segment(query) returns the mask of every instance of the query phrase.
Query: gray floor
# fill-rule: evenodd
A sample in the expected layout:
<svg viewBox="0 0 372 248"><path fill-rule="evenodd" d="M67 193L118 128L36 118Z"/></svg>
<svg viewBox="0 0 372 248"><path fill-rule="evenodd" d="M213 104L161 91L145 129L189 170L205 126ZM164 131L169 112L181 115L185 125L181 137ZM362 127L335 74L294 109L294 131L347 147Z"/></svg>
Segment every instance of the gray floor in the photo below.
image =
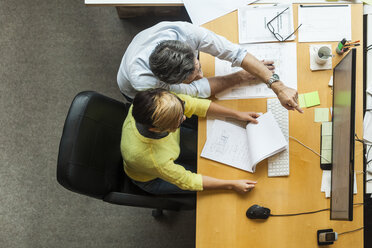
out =
<svg viewBox="0 0 372 248"><path fill-rule="evenodd" d="M163 220L157 221L151 215L151 210L111 205L104 202L73 193L61 187L56 180L56 164L59 141L65 117L71 100L79 92L85 90L94 90L119 100L123 100L116 84L116 74L122 56L127 46L137 32L158 22L160 18L144 18L124 21L117 18L116 11L113 7L86 7L83 0L45 0L23 1L0 0L0 187L0 247L176 247L193 247L195 232L195 212L168 213Z"/></svg>

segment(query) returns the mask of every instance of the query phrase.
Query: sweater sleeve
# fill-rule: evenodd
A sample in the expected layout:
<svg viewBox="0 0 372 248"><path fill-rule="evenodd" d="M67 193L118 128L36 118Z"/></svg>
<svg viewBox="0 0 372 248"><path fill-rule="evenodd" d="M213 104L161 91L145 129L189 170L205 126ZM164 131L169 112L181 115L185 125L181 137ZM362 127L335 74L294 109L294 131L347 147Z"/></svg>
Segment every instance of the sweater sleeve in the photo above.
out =
<svg viewBox="0 0 372 248"><path fill-rule="evenodd" d="M160 178L175 185L184 190L200 191L203 190L202 178L202 174L197 174L185 169L183 166L176 164L170 159L167 163L159 165L155 163L155 166L159 174Z"/></svg>
<svg viewBox="0 0 372 248"><path fill-rule="evenodd" d="M180 94L176 95L185 102L185 109L184 113L189 119L192 115L196 115L200 117L205 117L211 103L211 100L205 99L196 98L186 95Z"/></svg>

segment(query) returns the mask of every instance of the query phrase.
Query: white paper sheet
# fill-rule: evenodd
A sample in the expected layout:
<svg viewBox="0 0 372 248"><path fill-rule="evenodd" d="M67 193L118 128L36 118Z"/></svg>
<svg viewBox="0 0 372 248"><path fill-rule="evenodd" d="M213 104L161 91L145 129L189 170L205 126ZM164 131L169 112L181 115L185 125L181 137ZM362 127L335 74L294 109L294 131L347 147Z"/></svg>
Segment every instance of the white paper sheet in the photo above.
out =
<svg viewBox="0 0 372 248"><path fill-rule="evenodd" d="M283 37L283 39L287 38L294 31L293 24L293 10L291 4L283 4L279 5L263 5L245 6L238 9L239 40L239 44L248 43L253 43L274 41L278 41L275 37L269 30L267 27L267 23L272 20L275 16L280 15L271 23L275 31ZM286 40L295 40L295 35L293 35ZM281 14L280 13L286 9L286 8L290 8Z"/></svg>
<svg viewBox="0 0 372 248"><path fill-rule="evenodd" d="M193 24L201 25L217 18L233 11L242 6L245 6L258 0L232 0L228 1L220 0L183 0L184 5L188 13Z"/></svg>
<svg viewBox="0 0 372 248"><path fill-rule="evenodd" d="M331 170L323 170L322 177L321 188L321 192L325 192L325 197L327 198L331 197ZM353 194L357 194L357 187L356 178L356 174L354 171L354 189Z"/></svg>
<svg viewBox="0 0 372 248"><path fill-rule="evenodd" d="M366 167L366 172L367 170L366 176L366 180L371 180L372 178L372 163L369 163ZM366 192L367 194L371 194L372 192L372 181L368 181L370 182L366 182ZM367 149L366 153L367 161L370 161L372 158L372 148L371 150ZM369 151L369 155L368 153Z"/></svg>
<svg viewBox="0 0 372 248"><path fill-rule="evenodd" d="M275 71L280 77L281 81L289 87L297 89L297 66L296 43L267 43L263 44L248 44L242 45L250 53L260 60L270 60L274 61ZM256 81L254 82L242 83L228 89L215 95L219 99L244 99L251 98L274 97L277 95L262 82ZM241 69L240 67L232 67L230 62L220 60L215 57L215 75L217 76L224 75L235 72Z"/></svg>
<svg viewBox="0 0 372 248"><path fill-rule="evenodd" d="M219 120L215 120L212 129L212 133L208 137L203 149L201 156L219 162L241 169L246 171L253 172L252 168L249 166L250 160L248 150L248 140L245 128L240 127L230 123L224 122Z"/></svg>
<svg viewBox="0 0 372 248"><path fill-rule="evenodd" d="M299 42L308 42L331 41L340 41L344 38L351 41L351 9L350 5L345 4L343 5L298 5L298 23L303 25L298 29Z"/></svg>
<svg viewBox="0 0 372 248"><path fill-rule="evenodd" d="M365 113L363 127L364 125L363 139L367 141L368 142L372 143L372 111L366 111Z"/></svg>
<svg viewBox="0 0 372 248"><path fill-rule="evenodd" d="M207 140L202 151L201 156L218 162L222 163L250 172L254 172L257 164L264 159L287 148L287 142L282 133L271 112L267 113L262 115L256 119L260 122L257 124L248 124L244 129L240 126L219 120L215 120L212 127L212 132L207 132Z"/></svg>

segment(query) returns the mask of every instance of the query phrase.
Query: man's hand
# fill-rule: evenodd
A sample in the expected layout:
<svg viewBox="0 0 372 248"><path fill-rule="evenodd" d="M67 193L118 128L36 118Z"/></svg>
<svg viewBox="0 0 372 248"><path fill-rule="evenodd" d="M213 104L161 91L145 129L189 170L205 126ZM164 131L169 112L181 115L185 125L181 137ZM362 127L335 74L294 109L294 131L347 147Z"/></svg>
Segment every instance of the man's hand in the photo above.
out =
<svg viewBox="0 0 372 248"><path fill-rule="evenodd" d="M233 183L233 188L236 192L241 193L246 193L250 191L255 187L255 185L257 182L249 180L234 180Z"/></svg>
<svg viewBox="0 0 372 248"><path fill-rule="evenodd" d="M295 110L295 108L298 112L303 113L303 110L299 107L298 100L298 94L296 90L288 87L284 85L281 81L278 81L273 83L271 87L276 94L282 105L284 107L289 110Z"/></svg>
<svg viewBox="0 0 372 248"><path fill-rule="evenodd" d="M241 83L242 82L250 82L258 79L255 76L243 69L237 72L235 72L239 75ZM274 61L268 60L267 61L263 60L261 62L273 73L275 73L275 70Z"/></svg>
<svg viewBox="0 0 372 248"><path fill-rule="evenodd" d="M255 124L256 124L259 122L255 119L258 118L260 115L258 113L252 112L237 112L237 117L235 118L242 121L246 121L251 122Z"/></svg>

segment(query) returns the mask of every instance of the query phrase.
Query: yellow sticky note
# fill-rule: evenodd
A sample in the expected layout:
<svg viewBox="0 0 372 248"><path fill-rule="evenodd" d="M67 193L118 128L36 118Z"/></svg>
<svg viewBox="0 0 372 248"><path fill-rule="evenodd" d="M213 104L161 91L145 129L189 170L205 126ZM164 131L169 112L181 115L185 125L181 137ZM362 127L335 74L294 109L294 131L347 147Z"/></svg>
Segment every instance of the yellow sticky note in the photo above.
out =
<svg viewBox="0 0 372 248"><path fill-rule="evenodd" d="M332 122L323 122L322 125L322 136L328 135L332 135Z"/></svg>
<svg viewBox="0 0 372 248"><path fill-rule="evenodd" d="M312 92L304 94L305 104L306 102L306 107L310 107L318 105L320 105L320 101L318 91L313 91L315 92Z"/></svg>
<svg viewBox="0 0 372 248"><path fill-rule="evenodd" d="M314 121L317 122L328 122L329 120L329 112L328 108L316 108L314 112L315 114Z"/></svg>
<svg viewBox="0 0 372 248"><path fill-rule="evenodd" d="M304 99L304 94L299 94L298 96L299 104L300 108L302 108L306 107L305 98Z"/></svg>
<svg viewBox="0 0 372 248"><path fill-rule="evenodd" d="M321 139L321 149L324 150L328 150L332 149L332 135L324 135L326 136L322 136Z"/></svg>
<svg viewBox="0 0 372 248"><path fill-rule="evenodd" d="M331 149L327 149L323 150L323 148L321 152L322 157L321 160L321 164L326 164L331 163L331 157L332 151Z"/></svg>

